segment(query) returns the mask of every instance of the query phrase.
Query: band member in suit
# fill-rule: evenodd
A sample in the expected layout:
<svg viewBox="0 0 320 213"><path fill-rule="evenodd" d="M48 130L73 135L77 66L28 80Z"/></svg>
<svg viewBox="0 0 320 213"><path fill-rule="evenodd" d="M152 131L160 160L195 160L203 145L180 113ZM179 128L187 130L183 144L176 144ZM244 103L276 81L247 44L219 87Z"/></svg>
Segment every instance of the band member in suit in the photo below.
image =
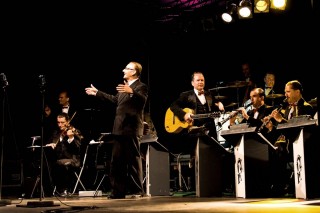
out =
<svg viewBox="0 0 320 213"><path fill-rule="evenodd" d="M252 68L252 66L248 61L244 61L241 65L242 77L239 79L241 80L245 82L246 82L245 92L244 90L242 105L244 105L245 102L250 99L250 91L256 87L257 87L257 73L254 72ZM241 90L240 92L242 92Z"/></svg>
<svg viewBox="0 0 320 213"><path fill-rule="evenodd" d="M293 153L292 143L295 139L289 136L292 136L296 134L284 134L281 130L277 130L277 139L275 140L275 144L278 148L273 157L273 168L275 169L274 174L275 175L274 180L275 185L274 186L275 189L280 196L288 192L293 193L294 185L292 179L289 183L291 172L288 174L287 166L294 160L292 159ZM285 98L282 110L277 109L273 110L270 116L278 123L286 123L294 117L302 115L308 115L313 116L313 107L309 103L305 101L302 95L303 89L301 83L297 80L293 80L286 83L285 88ZM273 125L276 126L277 124Z"/></svg>
<svg viewBox="0 0 320 213"><path fill-rule="evenodd" d="M263 118L269 115L270 115L273 109L272 107L265 104L265 93L263 89L261 88L255 88L250 91L250 95L251 105L246 108L244 107L239 108L235 113L241 112L241 118L243 118L240 123L247 123L252 127L263 128L259 130L262 131L268 132L269 130L267 125L266 125L262 127L262 126L264 122ZM236 116L230 120L230 124L234 125L236 117Z"/></svg>
<svg viewBox="0 0 320 213"><path fill-rule="evenodd" d="M76 118L75 116L77 112L75 105L71 104L71 98L68 91L66 90L62 90L59 94L58 98L59 102L58 113L63 112L67 113L70 118L73 118L73 123L75 123Z"/></svg>
<svg viewBox="0 0 320 213"><path fill-rule="evenodd" d="M179 146L179 150L176 150L180 153L189 154L193 160L195 155L197 137L193 136L202 136L203 139L209 142L209 144L215 143L219 143L217 140L217 133L216 126L214 118L210 117L206 117L198 119L193 119L193 115L202 114L224 111L224 105L218 100L216 100L214 96L212 96L210 92L205 90L205 78L202 72L194 72L191 76L191 84L194 88L191 90L182 92L178 98L170 105L170 109L177 118L182 122L190 124L190 128L183 129L177 136L178 142L182 142L183 145ZM230 172L234 171L230 166ZM225 183L225 189L229 183ZM192 111L184 110L187 108ZM230 157L230 163L233 158ZM229 167L227 168L223 167L228 171ZM233 176L229 174L225 176ZM190 176L195 175L191 174Z"/></svg>
<svg viewBox="0 0 320 213"><path fill-rule="evenodd" d="M200 119L195 120L191 117L195 114L203 114L218 111L224 111L224 107L222 103L214 98L209 91L204 91L205 83L205 78L202 72L194 72L191 77L191 85L193 86L193 90L186 91L181 93L178 99L171 104L170 108L174 115L178 117L180 121L183 121L189 123L193 123L193 126L204 126L205 130L207 130L209 135L217 139L216 130L214 121L211 117ZM192 112L187 112L183 109L188 108L194 111Z"/></svg>
<svg viewBox="0 0 320 213"><path fill-rule="evenodd" d="M125 198L126 194L144 195L143 181L142 158L140 150L140 140L143 135L144 125L144 120L143 116L148 94L148 86L142 82L140 80L142 69L141 63L136 62L131 62L123 69L124 77L124 83L118 85L115 89L119 92L115 95L108 94L99 90L92 85L84 90L89 95L93 95L99 98L103 101L110 101L117 105L115 118L112 132L114 140L110 170L110 178L112 190L110 198Z"/></svg>
<svg viewBox="0 0 320 213"><path fill-rule="evenodd" d="M47 147L51 147L54 151L54 162L52 166L52 172L54 183L56 187L56 191L62 196L66 196L70 194L74 182L72 178L74 177L71 168L80 168L80 150L81 142L83 138L79 130L69 124L69 116L63 112L58 114L56 119L57 123L58 129L54 131L49 139L46 144Z"/></svg>
<svg viewBox="0 0 320 213"><path fill-rule="evenodd" d="M276 77L275 73L271 71L267 71L264 76L262 86L261 84L261 88L264 88L266 98L265 101L266 104L271 106L278 107L281 103L284 95L281 94L283 94L283 90L281 87L280 89L277 83L276 85ZM274 98L273 95L280 95L279 97L275 96Z"/></svg>

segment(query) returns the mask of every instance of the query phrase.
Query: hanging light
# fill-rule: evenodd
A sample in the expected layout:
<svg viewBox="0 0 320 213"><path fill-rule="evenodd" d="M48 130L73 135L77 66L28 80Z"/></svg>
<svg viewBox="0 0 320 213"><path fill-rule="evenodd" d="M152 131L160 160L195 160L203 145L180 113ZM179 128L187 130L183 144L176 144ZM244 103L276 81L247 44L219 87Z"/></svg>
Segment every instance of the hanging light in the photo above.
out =
<svg viewBox="0 0 320 213"><path fill-rule="evenodd" d="M269 12L270 4L270 0L254 0L254 13L267 13Z"/></svg>
<svg viewBox="0 0 320 213"><path fill-rule="evenodd" d="M287 2L287 0L271 0L271 4L270 8L274 9L285 10Z"/></svg>
<svg viewBox="0 0 320 213"><path fill-rule="evenodd" d="M234 20L234 16L236 13L237 9L237 5L233 3L229 5L228 5L225 12L223 13L222 13L221 17L224 22L229 23L233 22Z"/></svg>
<svg viewBox="0 0 320 213"><path fill-rule="evenodd" d="M252 18L252 4L250 0L244 0L240 1L238 9L238 14L239 18Z"/></svg>

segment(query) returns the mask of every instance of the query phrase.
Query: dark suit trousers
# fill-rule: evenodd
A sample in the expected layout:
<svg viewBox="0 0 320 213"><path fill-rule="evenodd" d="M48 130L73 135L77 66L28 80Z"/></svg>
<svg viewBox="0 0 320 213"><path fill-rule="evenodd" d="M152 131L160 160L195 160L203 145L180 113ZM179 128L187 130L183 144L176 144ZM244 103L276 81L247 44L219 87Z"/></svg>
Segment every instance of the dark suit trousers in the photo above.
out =
<svg viewBox="0 0 320 213"><path fill-rule="evenodd" d="M137 193L144 193L143 182L142 158L140 151L140 145L139 138L135 136L123 136L115 135L114 138L114 142L112 152L112 156L110 170L110 179L112 190L112 195L120 197L124 196L128 193L136 194Z"/></svg>

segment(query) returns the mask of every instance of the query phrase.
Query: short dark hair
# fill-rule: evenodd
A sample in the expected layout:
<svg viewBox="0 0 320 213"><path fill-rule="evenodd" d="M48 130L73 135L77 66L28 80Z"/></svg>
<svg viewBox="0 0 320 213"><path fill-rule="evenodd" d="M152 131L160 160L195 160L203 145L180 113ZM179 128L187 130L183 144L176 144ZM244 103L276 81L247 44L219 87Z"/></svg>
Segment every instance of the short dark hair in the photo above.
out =
<svg viewBox="0 0 320 213"><path fill-rule="evenodd" d="M199 71L197 71L193 72L193 74L191 76L191 81L193 81L194 80L194 76L197 74L199 74L203 75L203 73Z"/></svg>
<svg viewBox="0 0 320 213"><path fill-rule="evenodd" d="M265 93L263 89L261 88L255 88L250 91L255 91L256 90L259 96L259 97L263 97L261 96L265 97Z"/></svg>
<svg viewBox="0 0 320 213"><path fill-rule="evenodd" d="M303 88L301 84L298 80L294 80L287 82L286 86L291 86L291 89L296 90L300 90L301 94L303 92Z"/></svg>
<svg viewBox="0 0 320 213"><path fill-rule="evenodd" d="M69 121L69 117L67 113L63 112L60 113L56 116L62 118L64 117L66 120L67 121Z"/></svg>

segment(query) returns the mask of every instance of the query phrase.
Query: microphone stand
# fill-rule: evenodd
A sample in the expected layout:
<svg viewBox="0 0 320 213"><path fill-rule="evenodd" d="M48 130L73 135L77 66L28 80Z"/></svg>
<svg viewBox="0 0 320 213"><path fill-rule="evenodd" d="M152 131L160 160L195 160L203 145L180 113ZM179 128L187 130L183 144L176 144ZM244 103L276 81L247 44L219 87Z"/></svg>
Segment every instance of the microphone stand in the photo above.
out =
<svg viewBox="0 0 320 213"><path fill-rule="evenodd" d="M1 73L2 79L3 89L3 93L2 116L2 129L1 146L1 151L0 174L0 205L7 205L11 204L11 201L9 200L2 200L2 191L3 173L3 156L4 150L3 152L4 146L4 142L5 136L4 138L5 130L5 105L6 89L5 89L8 85L8 83L6 77L4 73Z"/></svg>
<svg viewBox="0 0 320 213"><path fill-rule="evenodd" d="M43 150L44 142L44 119L45 99L45 88L46 84L44 75L40 75L39 77L40 83L40 91L42 95L42 105L41 128L41 147L40 166L40 194L39 201L31 201L27 202L27 206L30 207L46 207L59 206L59 204L54 204L54 202L52 201L43 201L43 196L44 194L42 181L43 177L43 164L44 148Z"/></svg>

